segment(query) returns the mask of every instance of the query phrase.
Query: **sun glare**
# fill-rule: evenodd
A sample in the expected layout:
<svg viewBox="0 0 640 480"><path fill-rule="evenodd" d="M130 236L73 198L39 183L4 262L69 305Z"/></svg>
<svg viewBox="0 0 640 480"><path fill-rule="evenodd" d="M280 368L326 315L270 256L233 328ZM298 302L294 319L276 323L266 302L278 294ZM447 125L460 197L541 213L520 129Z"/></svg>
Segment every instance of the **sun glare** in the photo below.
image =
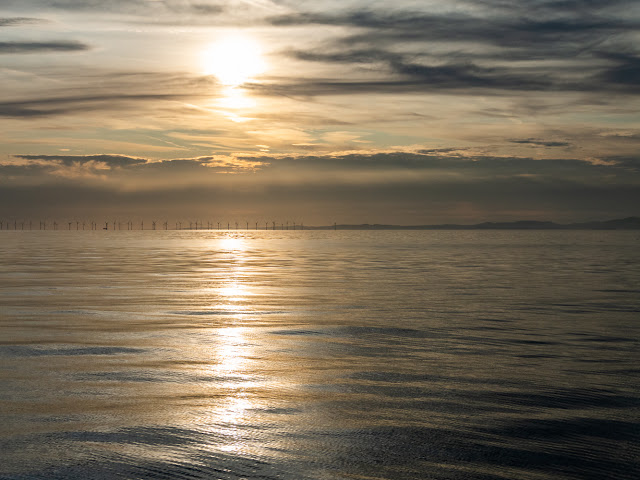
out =
<svg viewBox="0 0 640 480"><path fill-rule="evenodd" d="M233 87L238 86L248 81L266 70L266 64L262 56L260 45L256 40L244 34L235 33L225 36L214 43L203 53L203 67L205 75L214 75L222 84Z"/></svg>

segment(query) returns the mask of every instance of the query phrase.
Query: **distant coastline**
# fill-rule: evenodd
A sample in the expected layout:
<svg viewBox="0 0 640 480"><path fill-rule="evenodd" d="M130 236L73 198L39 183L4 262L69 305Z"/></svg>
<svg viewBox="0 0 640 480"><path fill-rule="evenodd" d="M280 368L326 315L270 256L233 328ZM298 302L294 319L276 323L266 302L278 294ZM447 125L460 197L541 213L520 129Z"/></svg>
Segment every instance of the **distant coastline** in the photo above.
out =
<svg viewBox="0 0 640 480"><path fill-rule="evenodd" d="M640 230L640 217L626 217L628 218L578 223L561 224L549 221L535 221L525 220L509 222L485 222L471 225L451 224L421 225L411 225L407 226L387 224L339 224L328 226L304 226L305 230L329 230L333 229L344 230Z"/></svg>

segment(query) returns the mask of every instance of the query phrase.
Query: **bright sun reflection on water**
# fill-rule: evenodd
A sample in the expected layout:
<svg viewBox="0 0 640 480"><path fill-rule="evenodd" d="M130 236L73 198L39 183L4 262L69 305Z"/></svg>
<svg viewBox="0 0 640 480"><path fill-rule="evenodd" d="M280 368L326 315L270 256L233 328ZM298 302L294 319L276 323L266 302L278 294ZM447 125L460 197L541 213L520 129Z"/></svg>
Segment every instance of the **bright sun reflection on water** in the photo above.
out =
<svg viewBox="0 0 640 480"><path fill-rule="evenodd" d="M219 239L218 245L222 250L227 251L241 251L245 249L245 244L242 238L230 236Z"/></svg>
<svg viewBox="0 0 640 480"><path fill-rule="evenodd" d="M255 407L251 389L258 385L256 374L252 369L252 359L255 355L253 343L250 339L250 328L238 324L246 319L245 311L250 310L247 297L252 295L251 286L247 281L249 273L245 265L246 245L244 239L230 235L216 240L214 248L221 260L229 264L226 278L218 278L206 288L207 293L212 294L216 311L227 312L221 321L211 329L210 344L210 363L205 367L206 375L215 378L214 388L215 393L208 407L205 424L224 440L215 445L216 450L235 453L246 452L250 443L243 425L249 421L248 416Z"/></svg>
<svg viewBox="0 0 640 480"><path fill-rule="evenodd" d="M226 301L233 302L241 302L246 300L246 298L250 293L246 285L241 284L236 282L232 282L234 283L227 284L217 289L217 293L222 296L223 296ZM233 305L233 308L238 308L238 305Z"/></svg>
<svg viewBox="0 0 640 480"><path fill-rule="evenodd" d="M240 327L226 327L218 330L215 339L215 358L216 362L212 367L212 372L219 380L218 388L222 391L211 405L209 417L218 432L224 434L227 441L217 446L218 449L227 452L239 452L247 446L241 428L248 411L254 406L247 390L255 384L252 380L251 370L248 364L253 351L252 346L246 337L246 328Z"/></svg>
<svg viewBox="0 0 640 480"><path fill-rule="evenodd" d="M215 368L216 373L222 375L230 375L241 378L244 376L241 368L245 362L244 354L247 347L247 343L244 336L246 328L240 327L228 327L219 330L218 335L219 347L216 353L218 362Z"/></svg>

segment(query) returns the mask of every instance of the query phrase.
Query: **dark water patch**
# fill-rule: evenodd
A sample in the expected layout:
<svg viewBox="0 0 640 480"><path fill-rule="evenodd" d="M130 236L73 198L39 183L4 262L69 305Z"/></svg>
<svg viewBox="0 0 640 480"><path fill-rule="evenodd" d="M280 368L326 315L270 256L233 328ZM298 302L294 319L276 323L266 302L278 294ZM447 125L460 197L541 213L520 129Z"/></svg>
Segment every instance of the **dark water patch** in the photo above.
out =
<svg viewBox="0 0 640 480"><path fill-rule="evenodd" d="M129 444L159 446L177 446L202 442L215 433L209 433L205 435L195 430L176 428L178 427L134 427L110 432L98 431L80 431L64 432L57 434L52 434L51 438L57 440L69 440L77 442L91 442L121 444Z"/></svg>
<svg viewBox="0 0 640 480"><path fill-rule="evenodd" d="M358 394L365 394L374 395L380 397L388 397L405 399L418 399L430 396L431 392L431 388L416 386L403 386L393 385L395 386L360 384L338 384L334 386L338 388L343 392L346 392Z"/></svg>
<svg viewBox="0 0 640 480"><path fill-rule="evenodd" d="M216 479L221 480L307 480L312 478L301 472L290 474L287 468L283 468L282 462L266 462L256 456L224 453L215 450L215 445L189 442L189 452L183 449L184 444L179 442L165 441L158 442L151 444L136 442L135 445L141 448L150 447L146 455L133 455L106 451L102 453L80 454L80 460L63 465L35 468L26 465L21 470L26 473L12 475L0 476L1 480L109 480L117 478L133 479L202 480ZM104 443L102 438L98 436L86 441ZM107 442L117 448L121 444Z"/></svg>
<svg viewBox="0 0 640 480"><path fill-rule="evenodd" d="M593 451L593 445L585 443L571 450L559 448L552 451L542 450L534 444L522 441L503 445L488 442L484 435L434 428L391 427L342 432L339 441L341 447L337 453L340 461L348 471L373 475L394 467L398 468L401 475L392 478L418 478L410 474L402 475L402 469L421 469L425 478L454 478L463 479L492 478L496 479L513 478L566 478L581 479L612 478L628 480L635 479L639 471L637 462L611 457L605 452ZM436 471L431 475L425 463L454 468L465 467L479 474L460 471L458 476L446 477ZM503 473L505 468L521 470L520 475Z"/></svg>
<svg viewBox="0 0 640 480"><path fill-rule="evenodd" d="M626 337L602 336L593 336L591 337L582 338L581 341L589 342L608 343L637 343L638 339Z"/></svg>
<svg viewBox="0 0 640 480"><path fill-rule="evenodd" d="M622 360L618 359L595 358L575 358L572 360L580 363L603 364L603 365L608 364L620 364ZM613 348L610 349L613 350Z"/></svg>
<svg viewBox="0 0 640 480"><path fill-rule="evenodd" d="M630 368L626 369L622 369L610 370L606 372L610 374L621 375L640 375L640 369L636 368Z"/></svg>
<svg viewBox="0 0 640 480"><path fill-rule="evenodd" d="M292 336L327 336L330 334L327 332L316 330L293 329L291 330L282 330L270 331L269 334L277 335Z"/></svg>
<svg viewBox="0 0 640 480"><path fill-rule="evenodd" d="M526 345L557 345L561 344L559 342L551 341L536 340L522 339L515 339L511 338L513 339L505 339L506 342L511 343Z"/></svg>
<svg viewBox="0 0 640 480"><path fill-rule="evenodd" d="M163 382L172 381L171 376L148 372L142 372L138 373L130 372L95 372L89 373L75 375L73 379L80 381L102 381L125 382Z"/></svg>
<svg viewBox="0 0 640 480"><path fill-rule="evenodd" d="M600 303L596 304L593 304L593 307L598 309L604 312L626 312L633 313L640 312L640 306L634 305L619 304L605 303Z"/></svg>
<svg viewBox="0 0 640 480"><path fill-rule="evenodd" d="M493 345L514 344L518 345L551 346L559 345L562 343L551 340L537 340L518 338L507 338L495 337L491 338L472 336L458 335L453 338L462 343L472 345Z"/></svg>
<svg viewBox="0 0 640 480"><path fill-rule="evenodd" d="M321 330L302 329L284 330L277 330L269 332L269 334L299 336L323 336L341 338L355 338L359 339L369 337L393 337L428 338L442 335L434 332L430 334L421 330L406 328L393 328L358 326L340 326L338 327L327 327Z"/></svg>
<svg viewBox="0 0 640 480"><path fill-rule="evenodd" d="M564 313L585 313L608 312L640 312L640 308L636 306L626 304L602 302L590 302L582 304L566 303L550 303L549 308L554 309L558 309Z"/></svg>
<svg viewBox="0 0 640 480"><path fill-rule="evenodd" d="M547 354L521 354L515 356L519 358L544 359L561 358L561 356L559 355Z"/></svg>
<svg viewBox="0 0 640 480"><path fill-rule="evenodd" d="M640 312L640 307L632 305L628 305L607 303L590 303L588 304L560 304L538 305L520 305L512 307L516 310L527 312L534 312L558 314L583 314L606 313L620 312L621 313L633 313Z"/></svg>
<svg viewBox="0 0 640 480"><path fill-rule="evenodd" d="M629 293L638 294L640 293L640 289L596 289L595 292L610 293Z"/></svg>
<svg viewBox="0 0 640 480"><path fill-rule="evenodd" d="M0 345L0 356L13 357L29 357L52 356L69 356L92 355L129 355L145 353L146 349L123 347L60 347L54 348L38 346L16 345Z"/></svg>
<svg viewBox="0 0 640 480"><path fill-rule="evenodd" d="M470 396L490 402L499 402L509 405L515 405L543 410L550 409L576 410L601 408L620 409L640 407L640 397L620 394L610 391L578 389L567 389L563 390L552 390L546 393L528 392L469 392Z"/></svg>
<svg viewBox="0 0 640 480"><path fill-rule="evenodd" d="M408 328L390 327L351 326L345 326L337 329L341 334L359 337L363 335L370 336L394 336L401 337L424 338L432 337L433 335L428 332L420 330Z"/></svg>
<svg viewBox="0 0 640 480"><path fill-rule="evenodd" d="M362 409L377 409L420 418L429 416L435 413L458 416L462 418L479 415L486 417L494 417L521 413L518 406L498 403L489 403L475 400L465 395L463 391L457 390L424 390L405 388L396 389L388 388L377 388L370 386L352 386L338 385L330 389L319 386L314 386L319 390L336 393L344 394L347 399L351 396L359 398L358 402ZM343 410L349 410L353 409L354 402L349 400L335 400L327 407ZM453 428L452 424L447 424Z"/></svg>
<svg viewBox="0 0 640 480"><path fill-rule="evenodd" d="M364 380L377 382L394 383L400 383L402 384L416 382L438 382L450 380L450 377L437 375L423 374L413 374L393 372L377 371L362 371L347 376L347 378L358 380Z"/></svg>
<svg viewBox="0 0 640 480"><path fill-rule="evenodd" d="M570 419L529 419L510 423L502 427L495 427L483 428L482 431L503 437L507 437L531 439L535 438L552 439L559 439L567 437L597 437L603 439L634 442L638 447L638 453L640 453L640 422L631 422L590 418L572 418Z"/></svg>
<svg viewBox="0 0 640 480"><path fill-rule="evenodd" d="M481 318L477 318L477 321L487 322L498 323L513 323L513 319L505 319L493 318L479 317Z"/></svg>
<svg viewBox="0 0 640 480"><path fill-rule="evenodd" d="M519 383L503 379L484 377L486 378L479 378L467 376L455 376L427 374L414 374L386 371L361 371L349 375L344 378L394 384L423 383L469 384L488 385L511 386L521 386Z"/></svg>
<svg viewBox="0 0 640 480"><path fill-rule="evenodd" d="M475 326L471 327L467 327L466 329L470 331L509 331L509 329L507 328L491 326Z"/></svg>

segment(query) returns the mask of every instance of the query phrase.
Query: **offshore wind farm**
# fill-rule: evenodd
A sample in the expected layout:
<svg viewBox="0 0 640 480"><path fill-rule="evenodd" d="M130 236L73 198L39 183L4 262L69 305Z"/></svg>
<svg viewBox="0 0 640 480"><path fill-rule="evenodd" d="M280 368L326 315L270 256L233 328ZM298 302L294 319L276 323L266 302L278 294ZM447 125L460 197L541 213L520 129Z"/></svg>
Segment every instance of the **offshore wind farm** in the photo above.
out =
<svg viewBox="0 0 640 480"><path fill-rule="evenodd" d="M576 230L631 230L640 229L640 217L628 217L626 218L601 221L579 222L565 224L548 221L541 221L525 220L509 222L486 222L475 224L397 225L391 224L345 224L319 225L306 226L307 230L460 230ZM275 221L267 222L258 221L254 222L245 221L243 226L237 222L226 222L219 222L209 221L203 222L199 220L186 222L182 221L170 222L166 220L161 223L156 221L146 222L148 230L250 230L305 230L304 222ZM103 230L145 230L143 219L138 222L129 221L125 222L117 221L99 223L94 221L77 221L66 222L67 230ZM0 221L0 230L34 230L34 221ZM48 222L39 220L37 230L47 230L48 225L49 229L58 230L60 225L65 225L64 221L60 223L54 220Z"/></svg>

